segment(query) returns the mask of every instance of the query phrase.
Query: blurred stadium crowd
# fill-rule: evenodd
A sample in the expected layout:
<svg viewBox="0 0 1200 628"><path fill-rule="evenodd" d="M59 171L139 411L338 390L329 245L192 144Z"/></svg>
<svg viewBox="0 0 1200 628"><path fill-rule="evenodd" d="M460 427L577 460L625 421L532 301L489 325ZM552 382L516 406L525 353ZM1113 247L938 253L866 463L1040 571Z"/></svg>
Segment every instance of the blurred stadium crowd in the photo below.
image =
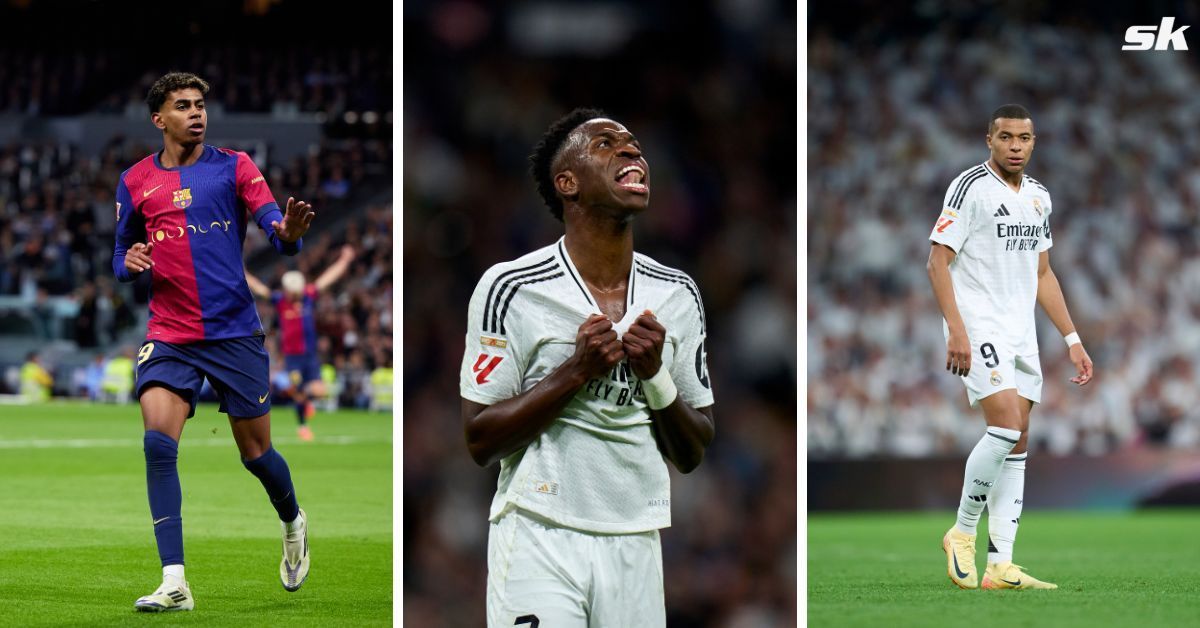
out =
<svg viewBox="0 0 1200 628"><path fill-rule="evenodd" d="M1054 28L1000 14L999 8L958 2L956 19L931 11L890 22L886 9L848 35L837 27L815 21L808 44L808 449L812 457L928 456L965 454L977 440L981 417L967 407L962 383L945 371L945 340L925 269L929 235L950 181L960 172L985 160L987 116L1001 104L1018 101L1032 111L1038 141L1027 172L1048 187L1054 201L1052 265L1063 287L1075 323L1096 366L1097 380L1082 390L1067 381L1074 373L1059 334L1039 312L1039 338L1045 386L1030 435L1033 452L1097 454L1135 446L1200 447L1200 231L1200 175L1194 167L1200 144L1194 131L1200 75L1187 54L1130 54L1120 52L1119 28L1099 28L1086 17L1061 21L1075 26Z"/></svg>
<svg viewBox="0 0 1200 628"><path fill-rule="evenodd" d="M690 3L683 12L648 3L631 12L564 3L530 5L508 11L473 3L406 3L404 222L404 531L404 623L453 627L484 624L487 516L499 465L480 470L469 457L463 436L458 385L470 293L486 268L555 241L563 229L536 197L526 157L549 123L576 106L599 106L638 136L649 164L654 188L650 208L635 227L635 249L691 274L701 289L709 324L707 351L716 400L717 436L700 467L688 476L673 475L673 526L663 532L667 613L670 626L788 626L796 623L795 186L795 16L771 2L745 2L737 15L728 3Z"/></svg>
<svg viewBox="0 0 1200 628"><path fill-rule="evenodd" d="M346 244L357 252L347 275L317 301L321 364L326 364L336 392L334 403L356 408L372 406L371 372L391 368L392 335L391 62L389 40L374 35L386 26L337 28L350 23L349 16L329 16L319 44L263 43L252 35L269 26L274 36L311 22L314 9L296 2L213 3L201 14L167 10L157 17L163 25L182 20L188 44L154 53L113 40L89 41L109 25L123 24L131 7L101 2L71 7L76 20L61 30L69 45L48 47L28 37L38 24L57 23L54 2L12 3L0 10L0 126L8 139L0 139L0 338L33 339L42 345L37 361L50 380L40 377L10 356L1 361L0 393L23 392L31 381L52 381L46 394L116 399L122 395L102 393L103 370L131 352L144 336L149 281L120 284L112 277L114 188L121 172L159 148L143 101L151 83L167 69L197 72L213 86L208 98L212 142L246 151L256 160L282 207L289 195L311 202L319 215L299 257L279 258L255 226L247 229L246 266L274 289L282 272L296 267L313 280ZM78 115L145 120L145 133L114 136L96 151L60 137L46 119ZM305 152L282 152L254 133L222 130L225 115L258 114L258 120L320 128ZM272 307L264 301L259 306L275 371L282 371ZM290 384L286 376L275 377L277 400L285 397Z"/></svg>

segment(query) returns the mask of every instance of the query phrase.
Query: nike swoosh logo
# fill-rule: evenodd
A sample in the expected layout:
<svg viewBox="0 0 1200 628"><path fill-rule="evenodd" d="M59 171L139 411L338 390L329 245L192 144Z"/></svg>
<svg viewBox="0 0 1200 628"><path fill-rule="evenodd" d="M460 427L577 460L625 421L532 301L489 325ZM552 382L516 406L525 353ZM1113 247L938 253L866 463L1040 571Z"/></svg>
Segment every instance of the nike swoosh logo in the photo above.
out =
<svg viewBox="0 0 1200 628"><path fill-rule="evenodd" d="M1020 585L1022 581L1019 579L1015 582L1008 581L1003 579L1001 579L1001 581L1011 585L1014 586L1020 586Z"/></svg>
<svg viewBox="0 0 1200 628"><path fill-rule="evenodd" d="M263 395L258 398L259 404L264 403L267 398L269 394L269 391L268 393Z"/></svg>
<svg viewBox="0 0 1200 628"><path fill-rule="evenodd" d="M156 190L161 187L162 187L163 184L161 184L157 186L148 190L143 191L143 198L147 197Z"/></svg>
<svg viewBox="0 0 1200 628"><path fill-rule="evenodd" d="M956 573L959 578L965 578L969 576L969 574L960 570L957 562L957 558L955 554L951 551L953 562L953 566Z"/></svg>
<svg viewBox="0 0 1200 628"><path fill-rule="evenodd" d="M162 522L170 518L171 517L167 516L164 517L153 521L153 525L157 525Z"/></svg>

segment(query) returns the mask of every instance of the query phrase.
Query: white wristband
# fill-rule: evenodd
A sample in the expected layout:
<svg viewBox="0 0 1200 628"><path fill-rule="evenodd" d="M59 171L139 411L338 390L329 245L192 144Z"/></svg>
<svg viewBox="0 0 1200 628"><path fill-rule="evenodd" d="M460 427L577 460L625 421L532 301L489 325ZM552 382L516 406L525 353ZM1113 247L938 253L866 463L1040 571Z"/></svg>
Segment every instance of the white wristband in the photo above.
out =
<svg viewBox="0 0 1200 628"><path fill-rule="evenodd" d="M1070 347L1076 344L1081 344L1081 340L1079 335L1076 331L1064 336L1064 340L1069 348Z"/></svg>
<svg viewBox="0 0 1200 628"><path fill-rule="evenodd" d="M666 367L660 367L659 371L651 378L642 382L644 395L648 405L653 410L660 410L672 404L676 399L678 391Z"/></svg>

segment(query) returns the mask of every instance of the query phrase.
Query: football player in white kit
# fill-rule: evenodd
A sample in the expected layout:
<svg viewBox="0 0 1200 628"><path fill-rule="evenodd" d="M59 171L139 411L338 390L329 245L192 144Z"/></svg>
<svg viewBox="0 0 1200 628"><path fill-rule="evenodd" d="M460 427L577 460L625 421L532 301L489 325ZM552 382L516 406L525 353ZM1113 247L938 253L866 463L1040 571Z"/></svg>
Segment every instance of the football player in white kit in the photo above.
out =
<svg viewBox="0 0 1200 628"><path fill-rule="evenodd" d="M1069 347L1069 356L1079 374L1070 381L1082 386L1091 380L1094 367L1072 323L1059 282L1049 264L1051 198L1044 185L1023 174L1036 142L1030 113L1021 105L1004 105L991 115L987 137L990 159L958 175L947 190L942 211L930 236L932 243L927 269L942 315L947 344L946 369L962 377L971 407L982 407L987 431L968 457L956 524L942 538L950 579L962 589L980 586L975 560L975 528L985 505L989 511L988 562L981 585L987 589L1055 589L1056 585L1033 578L1012 562L1013 546L1022 509L1029 412L1041 398L1042 379L1034 319L1035 304L1040 304Z"/></svg>
<svg viewBox="0 0 1200 628"><path fill-rule="evenodd" d="M713 396L706 366L704 312L698 288L688 275L633 251L632 222L648 205L649 169L637 140L624 126L591 109L577 109L549 127L530 159L539 194L565 227L565 236L553 244L485 271L471 298L460 386L466 441L473 459L482 466L501 461L501 470L489 517L487 619L489 627L591 628L617 626L664 627L666 622L659 529L670 526L670 487L666 459L684 474L696 468L714 435Z"/></svg>

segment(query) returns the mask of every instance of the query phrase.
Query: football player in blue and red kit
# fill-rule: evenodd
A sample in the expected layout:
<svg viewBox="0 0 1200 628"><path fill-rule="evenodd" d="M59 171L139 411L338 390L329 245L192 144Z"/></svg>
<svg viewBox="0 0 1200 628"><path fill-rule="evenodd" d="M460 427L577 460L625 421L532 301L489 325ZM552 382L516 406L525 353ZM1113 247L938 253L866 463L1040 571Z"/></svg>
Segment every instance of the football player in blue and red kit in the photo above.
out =
<svg viewBox="0 0 1200 628"><path fill-rule="evenodd" d="M274 248L284 255L297 254L314 215L309 204L289 198L282 214L259 170L247 154L204 144L207 121L204 99L209 84L193 74L172 72L157 80L146 97L153 123L163 133L163 150L145 158L121 174L116 191L116 241L112 267L120 281L131 281L145 272L151 275L150 315L146 339L136 358L136 391L143 418L149 504L164 577L156 592L137 599L135 609L145 611L192 610L195 603L184 576L180 483L176 466L178 443L187 418L193 416L203 380L207 378L221 400L219 411L226 413L244 466L261 481L283 525L283 554L279 572L285 590L296 591L309 573L306 516L298 505L287 463L271 445L268 355L264 348L264 333L243 270L243 241L251 221L265 232Z"/></svg>
<svg viewBox="0 0 1200 628"><path fill-rule="evenodd" d="M295 270L286 272L281 279L283 291L272 291L260 280L247 270L246 279L250 290L257 297L270 300L275 309L281 349L292 386L292 399L295 405L298 421L298 435L301 440L312 441L314 436L307 422L316 413L312 399L326 396L329 392L321 376L316 327L314 315L317 297L345 275L355 256L355 250L347 244L341 250L338 259L309 284L302 272Z"/></svg>

